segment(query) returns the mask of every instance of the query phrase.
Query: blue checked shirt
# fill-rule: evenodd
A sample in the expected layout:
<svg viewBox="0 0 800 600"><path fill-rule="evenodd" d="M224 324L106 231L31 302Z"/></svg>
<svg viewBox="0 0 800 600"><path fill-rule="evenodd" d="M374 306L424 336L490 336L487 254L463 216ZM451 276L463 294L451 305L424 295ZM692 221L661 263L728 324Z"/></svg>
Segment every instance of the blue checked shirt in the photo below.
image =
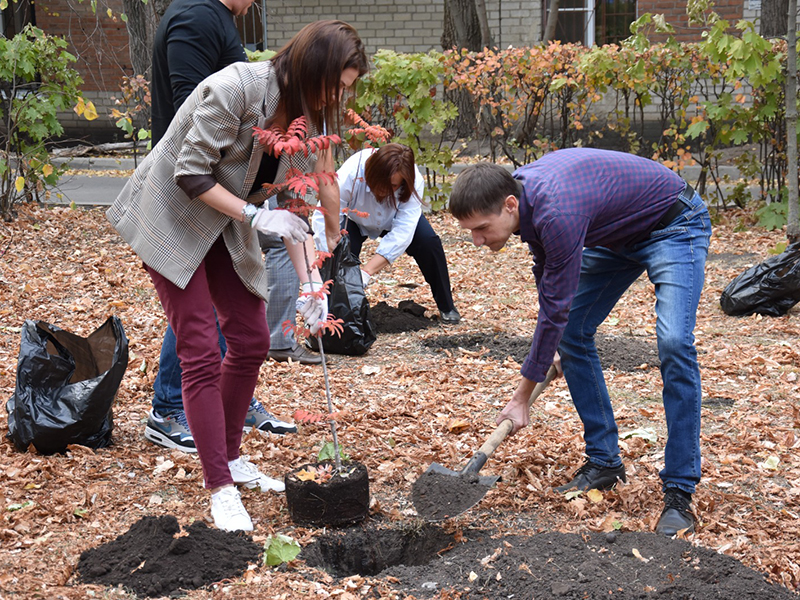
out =
<svg viewBox="0 0 800 600"><path fill-rule="evenodd" d="M519 212L521 241L528 243L534 260L533 270L539 295L539 313L531 350L521 369L521 374L532 381L541 382L551 364L568 320L570 307L578 286L583 248L600 246L616 250L646 238L684 189L685 183L678 175L659 163L630 154L595 149L573 148L550 153L533 163L517 169L512 175L522 184Z"/></svg>

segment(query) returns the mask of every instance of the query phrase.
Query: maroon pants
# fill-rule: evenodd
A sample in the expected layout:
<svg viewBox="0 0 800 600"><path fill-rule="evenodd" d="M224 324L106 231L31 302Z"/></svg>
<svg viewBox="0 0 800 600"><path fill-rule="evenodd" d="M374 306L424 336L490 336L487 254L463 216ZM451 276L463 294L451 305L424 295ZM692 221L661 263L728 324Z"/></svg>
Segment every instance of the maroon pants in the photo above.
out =
<svg viewBox="0 0 800 600"><path fill-rule="evenodd" d="M146 265L164 310L177 338L177 353L181 363L183 405L204 473L205 487L211 489L233 482L227 463L238 458L243 426L251 399L257 383L260 368L268 355L270 338L265 316L265 302L246 288L235 271L228 251L221 236L211 248L185 288L181 289ZM216 318L228 346L226 356L221 360Z"/></svg>

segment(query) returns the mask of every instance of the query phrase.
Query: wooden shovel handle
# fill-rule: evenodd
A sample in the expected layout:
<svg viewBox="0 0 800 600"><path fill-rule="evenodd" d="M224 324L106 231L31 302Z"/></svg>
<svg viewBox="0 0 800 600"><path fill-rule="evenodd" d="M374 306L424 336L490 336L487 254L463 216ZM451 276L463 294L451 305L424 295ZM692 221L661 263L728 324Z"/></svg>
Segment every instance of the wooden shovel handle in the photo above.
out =
<svg viewBox="0 0 800 600"><path fill-rule="evenodd" d="M513 428L513 422L509 419L504 419L497 427L477 452L484 454L487 458L490 457L502 441L506 438ZM528 401L528 411L533 403L549 384L557 376L557 370L555 366L551 366L542 382L537 383Z"/></svg>

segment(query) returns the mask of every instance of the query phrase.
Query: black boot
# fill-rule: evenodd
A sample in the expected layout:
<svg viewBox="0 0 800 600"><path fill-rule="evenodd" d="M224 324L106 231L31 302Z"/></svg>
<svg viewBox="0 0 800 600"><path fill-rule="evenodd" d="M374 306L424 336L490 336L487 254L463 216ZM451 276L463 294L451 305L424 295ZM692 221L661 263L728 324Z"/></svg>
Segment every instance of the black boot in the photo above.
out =
<svg viewBox="0 0 800 600"><path fill-rule="evenodd" d="M440 318L442 323L449 325L454 325L459 323L461 319L459 312L454 308L449 311L440 311Z"/></svg>
<svg viewBox="0 0 800 600"><path fill-rule="evenodd" d="M604 467L587 460L584 465L580 467L571 481L564 485L555 488L555 490L562 493L573 489L584 491L593 489L606 490L613 488L619 480L626 483L626 477L624 465L621 464L616 467Z"/></svg>
<svg viewBox="0 0 800 600"><path fill-rule="evenodd" d="M694 517L691 511L692 494L675 487L668 487L665 492L664 499L664 508L656 527L656 533L671 537L682 531L686 533L692 533L694 530Z"/></svg>

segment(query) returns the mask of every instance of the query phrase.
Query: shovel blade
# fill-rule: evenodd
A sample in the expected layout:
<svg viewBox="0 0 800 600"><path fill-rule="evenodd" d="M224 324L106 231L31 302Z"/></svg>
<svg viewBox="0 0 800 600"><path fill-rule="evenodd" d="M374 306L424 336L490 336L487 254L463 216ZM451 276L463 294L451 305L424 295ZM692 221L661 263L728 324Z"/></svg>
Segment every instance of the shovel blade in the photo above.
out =
<svg viewBox="0 0 800 600"><path fill-rule="evenodd" d="M499 476L486 476L466 473L449 469L438 463L432 463L426 471L426 473L431 472L459 477L470 477L468 478L476 477L481 485L485 486L487 489L492 487L502 478Z"/></svg>
<svg viewBox="0 0 800 600"><path fill-rule="evenodd" d="M438 521L457 516L477 504L501 477L497 476L481 476L475 473L465 473L449 469L437 463L433 463L417 480L412 487L412 501L419 515L427 521Z"/></svg>

